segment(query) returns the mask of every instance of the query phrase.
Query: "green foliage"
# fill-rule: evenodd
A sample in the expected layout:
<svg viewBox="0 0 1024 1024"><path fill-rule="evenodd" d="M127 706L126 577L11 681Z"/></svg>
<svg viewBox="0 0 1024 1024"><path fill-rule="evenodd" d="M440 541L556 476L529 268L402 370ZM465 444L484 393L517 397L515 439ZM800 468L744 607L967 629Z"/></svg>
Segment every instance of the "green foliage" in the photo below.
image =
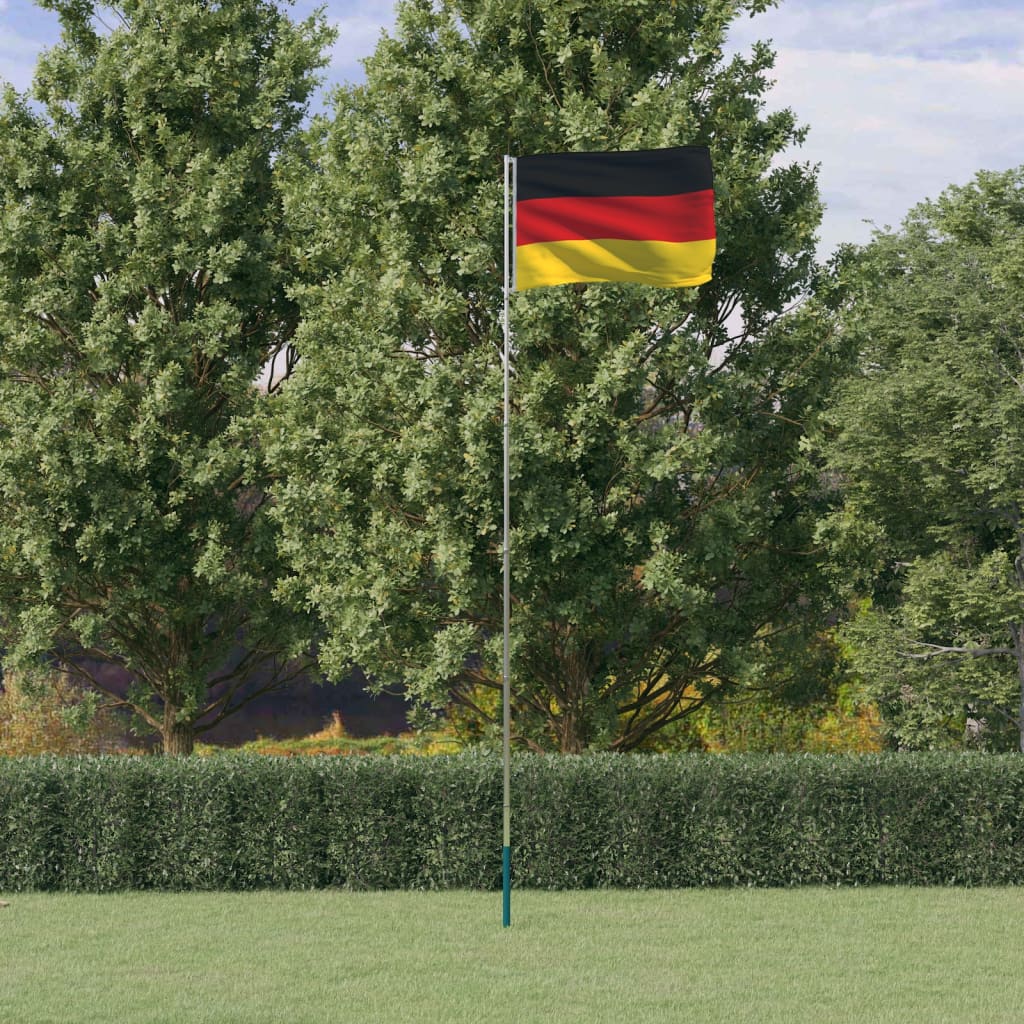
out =
<svg viewBox="0 0 1024 1024"><path fill-rule="evenodd" d="M845 269L847 300L838 315L838 328L858 350L859 371L841 386L830 414L834 434L826 447L832 470L842 475L846 504L823 529L855 591L872 595L847 631L857 665L871 682L895 741L906 747L940 746L969 739L997 749L1012 749L1024 735L1019 713L1024 675L1024 476L1020 455L1024 442L1021 339L1024 329L1024 168L1000 174L982 173L968 186L950 188L936 201L917 206L898 232L882 233L849 260Z"/></svg>
<svg viewBox="0 0 1024 1024"><path fill-rule="evenodd" d="M857 692L857 686L842 686L832 699L818 698L806 704L791 704L771 693L755 693L718 704L706 704L693 714L652 736L645 749L661 752L704 751L715 753L826 753L849 754L877 753L884 749L882 725L877 707Z"/></svg>
<svg viewBox="0 0 1024 1024"><path fill-rule="evenodd" d="M282 395L268 448L283 478L273 492L293 577L280 586L297 607L316 607L327 627L320 657L332 673L353 662L368 668L379 686L400 681L425 713L455 703L461 715L492 723L501 673L501 459L502 154L708 143L715 164L719 250L713 281L696 291L612 285L539 290L514 296L515 355L512 426L513 718L520 743L539 749L634 748L663 726L695 710L694 687L706 696L743 685L754 666L793 673L828 600L816 571L811 531L823 498L820 476L799 446L840 360L814 315L779 317L811 285L813 234L820 212L813 169L778 157L804 136L790 111L765 114L762 101L773 59L767 46L724 61L721 48L730 22L764 3L667 4L659 0L568 4L561 0L417 0L399 5L396 29L367 62L367 84L337 92L333 119L318 124L311 143L316 168L294 161L288 211L296 230L296 258L319 283L295 291L304 318L295 340L303 361Z"/></svg>
<svg viewBox="0 0 1024 1024"><path fill-rule="evenodd" d="M336 711L323 729L305 737L280 739L269 737L261 737L229 749L237 753L279 756L398 754L416 755L453 754L468 746L451 728L446 727L392 735L388 734L365 737L351 737L345 728L341 715ZM211 755L224 752L224 748L197 743L196 754Z"/></svg>
<svg viewBox="0 0 1024 1024"><path fill-rule="evenodd" d="M749 674L749 685L735 692L715 695L686 717L653 734L640 749L662 753L698 752L721 753L820 753L859 754L880 752L885 746L878 709L858 677L850 672L844 651L831 630L809 640L799 659L793 659L782 676L774 676L762 665ZM794 664L800 665L800 673L792 673Z"/></svg>
<svg viewBox="0 0 1024 1024"><path fill-rule="evenodd" d="M298 26L267 0L214 4L156 0L123 0L110 33L98 33L92 1L49 0L64 25L61 43L41 57L30 97L6 90L0 103L0 505L0 641L10 662L29 666L47 655L86 676L80 656L121 666L134 681L128 700L143 721L162 732L167 750L189 751L195 722L207 711L218 719L235 709L237 688L255 668L274 682L288 677L287 663L308 642L308 624L276 606L270 591L281 569L275 555L275 528L265 513L267 474L258 442L260 395L254 383L267 362L284 351L298 316L285 291L296 270L286 258L287 232L273 164L294 141L329 34L320 18Z"/></svg>
<svg viewBox="0 0 1024 1024"><path fill-rule="evenodd" d="M736 885L875 884L1020 884L1024 879L1021 809L1024 805L1024 761L1016 757L922 754L867 756L595 756L516 755L512 768L515 885L524 888L653 888ZM0 760L0 891L49 890L323 888L495 888L500 885L501 762L498 757L466 754L455 757L282 758L227 756L193 759L133 758L27 758Z"/></svg>
<svg viewBox="0 0 1024 1024"><path fill-rule="evenodd" d="M7 671L3 675L4 690L0 695L0 756L22 756L46 753L57 754L93 754L112 751L116 748L117 722L108 714L98 713L99 694L82 691L56 672L47 672L40 681Z"/></svg>

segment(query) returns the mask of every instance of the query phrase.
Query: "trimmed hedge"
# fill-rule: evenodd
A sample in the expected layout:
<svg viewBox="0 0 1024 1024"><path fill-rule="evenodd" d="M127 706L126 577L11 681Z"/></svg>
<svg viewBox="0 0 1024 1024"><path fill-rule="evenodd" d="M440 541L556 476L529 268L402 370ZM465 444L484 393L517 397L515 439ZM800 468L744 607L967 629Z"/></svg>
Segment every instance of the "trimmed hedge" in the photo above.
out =
<svg viewBox="0 0 1024 1024"><path fill-rule="evenodd" d="M512 780L514 885L536 888L746 886L881 884L1002 885L1024 883L1024 756L902 754L858 757L818 755L648 756L596 755L578 757L516 755ZM232 890L263 888L495 888L500 886L501 765L494 755L468 754L436 757L271 758L226 755L207 758L53 757L0 759L0 891L153 889Z"/></svg>

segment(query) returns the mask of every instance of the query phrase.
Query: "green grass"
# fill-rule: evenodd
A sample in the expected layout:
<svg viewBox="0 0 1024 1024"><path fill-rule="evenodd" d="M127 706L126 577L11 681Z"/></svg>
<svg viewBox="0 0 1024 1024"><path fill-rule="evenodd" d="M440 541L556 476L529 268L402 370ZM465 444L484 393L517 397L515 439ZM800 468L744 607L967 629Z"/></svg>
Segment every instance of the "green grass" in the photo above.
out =
<svg viewBox="0 0 1024 1024"><path fill-rule="evenodd" d="M513 893L513 928L500 928L500 893L377 893L131 894L116 895L14 894L0 911L0 1021L4 1024L222 1024L333 1024L501 1022L592 1024L603 1022L758 1022L979 1024L1020 1021L1024 994L1020 957L1024 889L877 889Z"/></svg>

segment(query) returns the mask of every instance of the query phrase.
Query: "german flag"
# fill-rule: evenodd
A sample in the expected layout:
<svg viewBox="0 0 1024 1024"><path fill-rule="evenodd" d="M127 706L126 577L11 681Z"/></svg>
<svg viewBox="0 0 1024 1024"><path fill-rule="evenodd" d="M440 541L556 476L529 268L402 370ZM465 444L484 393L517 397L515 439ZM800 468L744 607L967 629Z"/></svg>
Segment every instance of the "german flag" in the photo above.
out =
<svg viewBox="0 0 1024 1024"><path fill-rule="evenodd" d="M577 282L625 281L664 287L693 287L710 280L715 248L713 173L707 146L689 146L658 150L615 152L544 154L521 157L516 160L515 215L515 290Z"/></svg>

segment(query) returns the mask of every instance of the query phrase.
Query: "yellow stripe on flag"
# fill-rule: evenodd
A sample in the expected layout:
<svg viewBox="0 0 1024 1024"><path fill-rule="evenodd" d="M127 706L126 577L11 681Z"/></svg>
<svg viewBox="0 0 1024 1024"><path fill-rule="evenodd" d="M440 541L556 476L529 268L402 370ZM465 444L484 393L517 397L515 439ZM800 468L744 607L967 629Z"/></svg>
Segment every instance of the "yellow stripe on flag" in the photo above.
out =
<svg viewBox="0 0 1024 1024"><path fill-rule="evenodd" d="M693 287L709 281L716 248L715 238L686 242L637 241L616 239L572 240L533 243L516 247L516 290L578 282L627 281L662 287Z"/></svg>

